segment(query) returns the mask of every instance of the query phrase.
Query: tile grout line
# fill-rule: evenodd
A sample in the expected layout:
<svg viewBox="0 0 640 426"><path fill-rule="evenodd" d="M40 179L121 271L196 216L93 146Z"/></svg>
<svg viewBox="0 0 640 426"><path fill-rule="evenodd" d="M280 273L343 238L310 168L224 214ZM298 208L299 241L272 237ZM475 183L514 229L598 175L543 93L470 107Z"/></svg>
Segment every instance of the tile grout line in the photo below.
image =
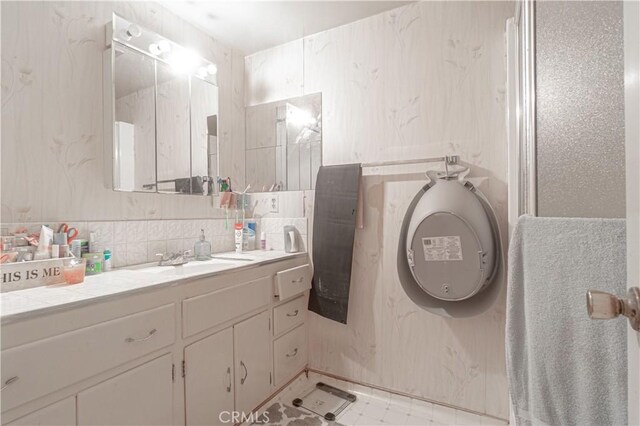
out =
<svg viewBox="0 0 640 426"><path fill-rule="evenodd" d="M508 420L489 414L483 413L465 408L455 406L413 395L403 392L394 390L376 385L369 384L364 382L356 381L337 375L312 368L308 368L308 371L323 375L331 378L382 391L413 399L456 410L462 411L483 417L491 418L508 424Z"/></svg>

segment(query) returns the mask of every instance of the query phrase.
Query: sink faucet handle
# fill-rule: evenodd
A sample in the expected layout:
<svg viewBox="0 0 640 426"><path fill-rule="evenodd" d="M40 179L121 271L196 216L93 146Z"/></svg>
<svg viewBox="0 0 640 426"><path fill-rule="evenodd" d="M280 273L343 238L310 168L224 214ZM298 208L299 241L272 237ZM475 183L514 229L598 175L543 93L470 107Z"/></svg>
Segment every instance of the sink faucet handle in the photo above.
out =
<svg viewBox="0 0 640 426"><path fill-rule="evenodd" d="M183 257L190 257L192 253L192 251L190 250L185 250L183 253Z"/></svg>

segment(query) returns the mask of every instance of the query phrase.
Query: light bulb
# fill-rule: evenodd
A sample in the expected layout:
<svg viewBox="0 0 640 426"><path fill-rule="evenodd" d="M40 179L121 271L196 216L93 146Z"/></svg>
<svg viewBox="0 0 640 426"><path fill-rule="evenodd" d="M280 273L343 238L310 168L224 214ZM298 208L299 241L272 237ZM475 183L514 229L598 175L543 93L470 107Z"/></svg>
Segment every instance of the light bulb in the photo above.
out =
<svg viewBox="0 0 640 426"><path fill-rule="evenodd" d="M159 47L158 44L154 43L153 43L149 45L149 51L152 55L157 56L159 56L162 52Z"/></svg>
<svg viewBox="0 0 640 426"><path fill-rule="evenodd" d="M171 44L166 40L161 40L158 44L160 51L165 53L170 51L171 49Z"/></svg>
<svg viewBox="0 0 640 426"><path fill-rule="evenodd" d="M207 66L206 71L211 75L215 75L217 72L217 66L213 64L211 64Z"/></svg>
<svg viewBox="0 0 640 426"><path fill-rule="evenodd" d="M190 50L182 50L175 52L167 58L167 61L170 65L173 71L177 74L189 74L193 72L200 63L200 59L198 55L194 52Z"/></svg>
<svg viewBox="0 0 640 426"><path fill-rule="evenodd" d="M129 37L129 39L132 37L139 37L141 34L141 30L135 24L131 24L126 31L126 33Z"/></svg>

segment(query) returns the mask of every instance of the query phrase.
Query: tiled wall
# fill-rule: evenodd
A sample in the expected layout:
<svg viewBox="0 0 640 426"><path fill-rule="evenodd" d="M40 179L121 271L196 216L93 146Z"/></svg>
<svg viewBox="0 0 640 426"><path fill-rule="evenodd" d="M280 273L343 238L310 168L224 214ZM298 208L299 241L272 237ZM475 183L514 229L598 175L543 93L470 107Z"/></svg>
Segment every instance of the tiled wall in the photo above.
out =
<svg viewBox="0 0 640 426"><path fill-rule="evenodd" d="M114 268L157 261L156 253L173 253L192 249L204 228L206 238L212 245L212 252L216 253L233 251L235 247L234 230L234 216L230 215L229 220L221 219L157 220L67 222L70 227L78 228L79 238L88 239L91 232L95 232L99 243L103 249L109 248L112 252ZM259 248L260 231L265 231L267 235L267 250L284 250L283 226L294 225L298 231L302 245L299 251L305 251L307 243L307 218L256 218L258 231L256 248ZM41 223L7 223L0 225L12 233L19 227L26 226L30 232L40 231ZM48 223L52 229L57 230L59 223Z"/></svg>
<svg viewBox="0 0 640 426"><path fill-rule="evenodd" d="M245 61L245 103L253 105L322 91L323 111L323 161L325 165L419 158L456 154L471 167L471 176L480 179L479 188L485 193L495 209L506 237L507 157L505 114L505 20L514 14L514 2L441 2L418 2L249 56ZM364 181L364 229L356 231L348 325L339 324L313 314L309 318L310 366L316 369L382 387L507 419L508 403L504 350L505 305L504 294L488 312L470 319L447 319L422 310L407 297L399 282L396 269L399 228L410 201L425 181L423 173L404 174L404 170L382 176L369 169ZM302 212L312 224L313 194L297 193L298 201L288 200L297 214L279 212L291 218Z"/></svg>

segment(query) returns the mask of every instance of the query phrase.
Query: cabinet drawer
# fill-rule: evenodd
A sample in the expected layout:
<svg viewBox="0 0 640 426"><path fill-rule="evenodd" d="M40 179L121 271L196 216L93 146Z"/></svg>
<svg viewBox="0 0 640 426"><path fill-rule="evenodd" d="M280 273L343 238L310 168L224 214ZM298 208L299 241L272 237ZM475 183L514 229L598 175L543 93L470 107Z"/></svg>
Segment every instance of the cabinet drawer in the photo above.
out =
<svg viewBox="0 0 640 426"><path fill-rule="evenodd" d="M305 264L305 265L279 272L276 275L276 293L280 300L285 300L301 293L311 288L311 272L309 264Z"/></svg>
<svg viewBox="0 0 640 426"><path fill-rule="evenodd" d="M159 349L172 344L175 339L175 304L169 304L154 309L131 315L3 351L1 355L2 369L2 383L12 382L1 392L2 410L5 411L102 372Z"/></svg>
<svg viewBox="0 0 640 426"><path fill-rule="evenodd" d="M270 298L272 281L271 277L263 277L253 281L237 285L232 287L183 300L183 335L187 337L220 324L269 304Z"/></svg>
<svg viewBox="0 0 640 426"><path fill-rule="evenodd" d="M290 379L306 365L307 361L307 342L306 327L302 325L274 341L274 353L275 375L276 385L279 385Z"/></svg>
<svg viewBox="0 0 640 426"><path fill-rule="evenodd" d="M302 324L305 320L307 308L307 300L305 296L301 296L274 308L273 312L274 324L274 335L278 335L281 333L293 328L298 325Z"/></svg>

